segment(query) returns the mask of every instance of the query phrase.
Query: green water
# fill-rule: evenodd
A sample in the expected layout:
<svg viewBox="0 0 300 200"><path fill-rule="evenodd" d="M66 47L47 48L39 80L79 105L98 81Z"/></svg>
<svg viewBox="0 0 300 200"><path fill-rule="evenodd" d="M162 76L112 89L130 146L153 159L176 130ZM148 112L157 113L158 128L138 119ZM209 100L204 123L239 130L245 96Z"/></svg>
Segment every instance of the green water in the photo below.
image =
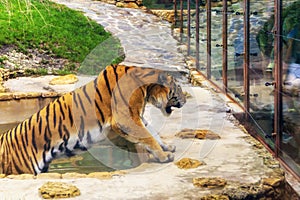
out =
<svg viewBox="0 0 300 200"><path fill-rule="evenodd" d="M117 146L109 145L96 145L87 151L86 151L81 154L70 157L61 158L53 160L49 168L49 172L65 173L70 172L86 173L97 172L110 171L127 169L135 167L140 164L137 154L133 152L128 152L125 148L125 150ZM16 126L16 122L11 124L0 124L0 132L2 133Z"/></svg>

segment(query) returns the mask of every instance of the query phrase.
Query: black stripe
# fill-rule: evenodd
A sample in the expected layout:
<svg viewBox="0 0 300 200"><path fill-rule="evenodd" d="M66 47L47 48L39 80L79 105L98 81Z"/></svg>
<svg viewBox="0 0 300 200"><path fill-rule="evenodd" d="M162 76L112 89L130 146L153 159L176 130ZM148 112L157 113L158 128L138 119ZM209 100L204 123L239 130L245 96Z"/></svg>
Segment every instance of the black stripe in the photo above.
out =
<svg viewBox="0 0 300 200"><path fill-rule="evenodd" d="M115 76L116 78L116 82L118 82L118 78L117 67L113 67Z"/></svg>
<svg viewBox="0 0 300 200"><path fill-rule="evenodd" d="M71 111L71 109L69 105L68 107L68 114L70 121L71 126L73 126L74 121L73 118Z"/></svg>
<svg viewBox="0 0 300 200"><path fill-rule="evenodd" d="M50 125L53 123L49 121L50 111L50 106L49 104L46 108L46 120L45 129L44 136L48 134L46 133L49 133L49 137L53 136L52 135L50 128Z"/></svg>
<svg viewBox="0 0 300 200"><path fill-rule="evenodd" d="M27 121L25 121L23 122L25 126L24 127L24 133L23 133L25 136L26 146L28 146L28 134L27 130L28 132Z"/></svg>
<svg viewBox="0 0 300 200"><path fill-rule="evenodd" d="M60 99L59 98L57 102L58 102L59 109L61 114L62 114L63 120L65 120L65 114L62 107Z"/></svg>
<svg viewBox="0 0 300 200"><path fill-rule="evenodd" d="M60 137L61 139L63 134L62 129L62 119L60 118L59 120L58 131Z"/></svg>
<svg viewBox="0 0 300 200"><path fill-rule="evenodd" d="M97 120L98 128L99 126L99 131L102 132L102 126L100 122L100 121Z"/></svg>
<svg viewBox="0 0 300 200"><path fill-rule="evenodd" d="M131 67L126 66L125 68L125 72L126 74Z"/></svg>
<svg viewBox="0 0 300 200"><path fill-rule="evenodd" d="M151 71L141 77L143 78L154 75L155 73L154 69L153 71Z"/></svg>
<svg viewBox="0 0 300 200"><path fill-rule="evenodd" d="M94 89L95 89L97 94L100 99L101 103L103 101L102 96L97 86L98 78L94 80Z"/></svg>
<svg viewBox="0 0 300 200"><path fill-rule="evenodd" d="M106 122L105 121L104 115L98 104L96 100L95 99L95 104L97 109L101 116L102 123Z"/></svg>
<svg viewBox="0 0 300 200"><path fill-rule="evenodd" d="M13 133L15 136L15 140L14 140L16 143L16 147L14 147L12 148L19 149L20 149L19 140L17 135L16 134L16 129L13 129L13 132L10 132L10 136L11 138ZM10 143L13 145L14 145L14 143Z"/></svg>
<svg viewBox="0 0 300 200"><path fill-rule="evenodd" d="M85 96L88 100L91 105L92 102L86 90L87 86L86 88L86 84L83 88L83 91Z"/></svg>
<svg viewBox="0 0 300 200"><path fill-rule="evenodd" d="M84 115L86 115L86 111L81 98L79 94L77 93L78 98L80 103L80 105L83 111Z"/></svg>
<svg viewBox="0 0 300 200"><path fill-rule="evenodd" d="M31 140L34 149L36 154L38 152L36 143L35 134L35 128L34 126L31 133L32 135L32 142Z"/></svg>
<svg viewBox="0 0 300 200"><path fill-rule="evenodd" d="M92 140L90 132L88 130L87 135L87 144L92 144L93 143Z"/></svg>
<svg viewBox="0 0 300 200"><path fill-rule="evenodd" d="M23 162L21 162L23 166L24 163L26 165L24 166L28 169L30 169L29 162L28 164L28 160L29 154L28 156L27 148L25 151L26 155L26 159L23 152L22 154L23 150L21 153L21 157L22 155Z"/></svg>
<svg viewBox="0 0 300 200"><path fill-rule="evenodd" d="M37 124L40 118L40 112L41 111L37 112L36 117L36 122Z"/></svg>
<svg viewBox="0 0 300 200"><path fill-rule="evenodd" d="M52 112L53 116L53 120L54 128L56 127L56 105L54 102L53 107L53 114Z"/></svg>
<svg viewBox="0 0 300 200"><path fill-rule="evenodd" d="M29 157L30 163L31 163L31 167L34 172L34 175L37 175L38 172L35 170L35 167L31 157Z"/></svg>
<svg viewBox="0 0 300 200"><path fill-rule="evenodd" d="M76 107L78 107L78 103L76 99L76 93L74 92L72 93L73 99L73 100L75 103Z"/></svg>
<svg viewBox="0 0 300 200"><path fill-rule="evenodd" d="M80 120L81 120L80 124L80 128L78 133L78 137L80 141L81 142L84 136L85 130L84 131L85 126L83 117L81 116L80 115Z"/></svg>
<svg viewBox="0 0 300 200"><path fill-rule="evenodd" d="M112 94L112 91L111 90L109 81L107 75L107 71L106 68L103 72L103 74L106 84L106 86L111 97Z"/></svg>
<svg viewBox="0 0 300 200"><path fill-rule="evenodd" d="M51 149L51 153L52 159L56 157L56 152L54 152L55 148L53 146Z"/></svg>
<svg viewBox="0 0 300 200"><path fill-rule="evenodd" d="M15 159L12 159L13 165L16 170L18 174L22 174L22 170L17 166L20 166L16 163Z"/></svg>
<svg viewBox="0 0 300 200"><path fill-rule="evenodd" d="M28 125L30 131L31 129L32 116L28 119Z"/></svg>
<svg viewBox="0 0 300 200"><path fill-rule="evenodd" d="M42 170L43 169L41 169L37 160L36 155L33 151L32 149L31 149L34 160L35 164L37 167L40 173Z"/></svg>
<svg viewBox="0 0 300 200"><path fill-rule="evenodd" d="M44 148L45 151L49 151L51 143L51 140L48 136L48 132L49 132L47 127L45 127L44 140L45 141Z"/></svg>
<svg viewBox="0 0 300 200"><path fill-rule="evenodd" d="M65 150L63 141L59 146L58 150L61 152L63 152Z"/></svg>
<svg viewBox="0 0 300 200"><path fill-rule="evenodd" d="M42 117L40 117L39 122L39 135L41 135L42 131L42 127L43 121Z"/></svg>
<svg viewBox="0 0 300 200"><path fill-rule="evenodd" d="M65 133L63 137L64 143L65 141L65 146L67 146L69 138L70 138L70 133L66 127L67 126L63 125L63 129Z"/></svg>

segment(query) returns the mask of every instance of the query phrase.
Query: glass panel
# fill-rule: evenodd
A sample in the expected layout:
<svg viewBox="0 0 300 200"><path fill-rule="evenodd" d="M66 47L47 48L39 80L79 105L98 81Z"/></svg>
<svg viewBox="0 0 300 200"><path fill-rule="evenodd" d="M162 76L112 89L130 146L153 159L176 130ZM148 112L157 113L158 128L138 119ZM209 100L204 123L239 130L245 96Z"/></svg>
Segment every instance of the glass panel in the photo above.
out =
<svg viewBox="0 0 300 200"><path fill-rule="evenodd" d="M283 14L282 18L283 26L282 25L283 31L282 37L283 43L283 77L282 75L283 83L283 129L281 145L281 156L290 167L300 176L300 20L299 22L300 14L299 10L300 8L300 1L294 2L289 0L285 0L283 3Z"/></svg>
<svg viewBox="0 0 300 200"><path fill-rule="evenodd" d="M207 29L206 11L205 7L201 6L200 9L199 18L199 41L199 48L200 46L199 53L199 62L200 71L204 74L206 75L207 73L207 52L207 31L206 33Z"/></svg>
<svg viewBox="0 0 300 200"><path fill-rule="evenodd" d="M223 87L222 74L222 8L220 7L212 7L211 34L212 34L211 49L211 58L212 56L211 63L211 78L216 84L222 88Z"/></svg>
<svg viewBox="0 0 300 200"><path fill-rule="evenodd" d="M274 69L273 70L274 63L273 48L274 44L273 39L274 39L272 30L274 26L274 1L260 1L252 0L250 3L250 39L249 37L250 45L250 64L249 68L250 88L250 110L253 124L257 132L273 150L274 148L275 137L271 134L274 132L274 88L273 83L274 79L273 75Z"/></svg>
<svg viewBox="0 0 300 200"><path fill-rule="evenodd" d="M242 100L243 94L244 94L243 89L243 73L244 37L244 29L243 2L238 2L228 7L228 86L229 90L228 91L232 93L232 95L237 101Z"/></svg>

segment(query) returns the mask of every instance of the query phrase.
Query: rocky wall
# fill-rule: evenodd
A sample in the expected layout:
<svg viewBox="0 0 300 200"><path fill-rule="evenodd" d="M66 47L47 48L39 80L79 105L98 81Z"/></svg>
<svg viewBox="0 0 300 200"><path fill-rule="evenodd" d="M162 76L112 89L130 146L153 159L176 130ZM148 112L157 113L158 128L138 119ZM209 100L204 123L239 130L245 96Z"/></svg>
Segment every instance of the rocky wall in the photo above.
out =
<svg viewBox="0 0 300 200"><path fill-rule="evenodd" d="M138 9L136 8L146 9L143 5L143 1L141 0L101 0L99 1L115 5L118 7L129 8L133 8Z"/></svg>

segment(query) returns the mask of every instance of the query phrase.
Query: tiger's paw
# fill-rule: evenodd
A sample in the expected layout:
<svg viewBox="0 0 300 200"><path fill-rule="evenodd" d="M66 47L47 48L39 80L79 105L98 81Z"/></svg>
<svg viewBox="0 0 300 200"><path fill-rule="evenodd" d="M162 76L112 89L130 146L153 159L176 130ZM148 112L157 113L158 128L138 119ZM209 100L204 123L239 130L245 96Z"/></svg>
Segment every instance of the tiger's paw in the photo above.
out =
<svg viewBox="0 0 300 200"><path fill-rule="evenodd" d="M164 163L166 163L174 161L174 157L175 157L173 153L169 152L162 152L159 156L155 156L154 154L155 160L155 162Z"/></svg>
<svg viewBox="0 0 300 200"><path fill-rule="evenodd" d="M175 152L176 148L176 146L174 145L165 145L165 144L161 146L163 150L164 151Z"/></svg>

